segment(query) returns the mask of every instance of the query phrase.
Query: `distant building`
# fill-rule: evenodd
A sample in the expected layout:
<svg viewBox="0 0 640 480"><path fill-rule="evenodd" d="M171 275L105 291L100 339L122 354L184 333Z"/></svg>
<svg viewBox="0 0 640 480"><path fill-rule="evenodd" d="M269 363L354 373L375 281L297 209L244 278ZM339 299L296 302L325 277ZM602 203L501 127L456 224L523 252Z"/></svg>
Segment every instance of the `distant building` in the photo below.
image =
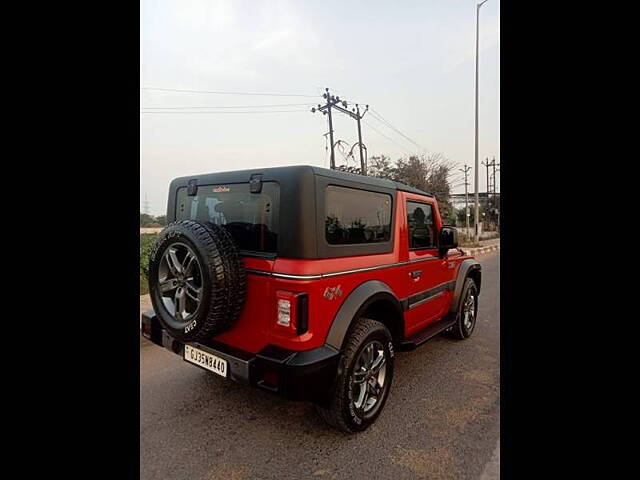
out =
<svg viewBox="0 0 640 480"><path fill-rule="evenodd" d="M450 197L453 207L457 209L465 208L465 193L455 193L450 195ZM499 208L500 200L500 192L496 192L495 196L497 205L493 207L493 193L489 193L489 205L494 208ZM481 206L487 205L487 192L479 192L479 201ZM475 199L475 193L469 192L468 195L468 203L470 208L474 205Z"/></svg>

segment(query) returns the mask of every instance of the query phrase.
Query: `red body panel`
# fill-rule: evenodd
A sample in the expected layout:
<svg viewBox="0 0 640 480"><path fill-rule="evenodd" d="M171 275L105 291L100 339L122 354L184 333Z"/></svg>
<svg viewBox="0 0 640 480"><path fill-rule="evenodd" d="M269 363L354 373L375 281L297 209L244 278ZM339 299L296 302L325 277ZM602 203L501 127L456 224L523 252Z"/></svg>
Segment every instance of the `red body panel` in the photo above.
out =
<svg viewBox="0 0 640 480"><path fill-rule="evenodd" d="M323 345L336 314L344 301L355 288L369 280L378 280L384 282L400 300L455 279L461 260L471 257L461 255L459 251L453 249L443 258L439 258L437 249L409 250L406 210L406 201L411 200L433 205L436 232L440 230L442 221L434 198L398 191L393 251L389 253L338 258L311 260L278 258L270 260L245 257L244 261L246 269L263 273L247 273L248 289L244 307L240 319L232 329L216 337L215 340L249 352L256 353L270 344L291 350L309 350ZM277 309L276 294L278 290L307 293L309 301L308 331L300 336L276 327ZM405 336L411 336L442 316L448 311L453 293L447 290L437 298L404 312ZM268 272L292 275L317 275L399 263L424 258L434 258L429 261L410 263L369 271L344 274L326 278L298 280L268 276ZM324 297L325 289L338 287L341 294L330 299ZM419 269L422 273L418 279L411 278L411 272Z"/></svg>

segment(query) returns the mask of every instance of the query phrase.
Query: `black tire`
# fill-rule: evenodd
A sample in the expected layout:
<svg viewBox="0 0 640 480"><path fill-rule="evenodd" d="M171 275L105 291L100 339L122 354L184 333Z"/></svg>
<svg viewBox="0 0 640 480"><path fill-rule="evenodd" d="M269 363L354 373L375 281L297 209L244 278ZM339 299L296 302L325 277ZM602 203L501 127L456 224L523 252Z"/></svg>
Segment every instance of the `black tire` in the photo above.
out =
<svg viewBox="0 0 640 480"><path fill-rule="evenodd" d="M161 232L150 256L149 265L149 288L152 305L159 321L171 336L183 342L202 342L229 329L237 320L244 300L246 287L246 276L242 262L232 241L219 227L189 220L183 220L169 225ZM181 287L185 293L189 291L192 295L191 299L180 305L189 307L184 309L185 315L179 314L178 302L173 296ZM185 269L183 277L169 275L176 263ZM200 288L196 295L186 285L190 280ZM170 283L167 279L171 277L171 283L179 286L168 290L163 294L162 290ZM174 252L176 260L167 261L170 252ZM159 282L161 275L164 279L162 287ZM179 258L180 252L185 252L183 257Z"/></svg>
<svg viewBox="0 0 640 480"><path fill-rule="evenodd" d="M450 336L456 339L463 340L469 338L474 331L477 319L478 309L478 292L475 282L470 278L466 278L463 287L456 317L456 321L449 332L448 332ZM471 295L473 298L473 313L470 326L465 321L465 305Z"/></svg>
<svg viewBox="0 0 640 480"><path fill-rule="evenodd" d="M363 318L358 320L347 340L339 365L336 380L332 390L330 399L327 407L317 405L316 409L320 415L329 425L348 433L363 431L367 428L377 419L387 400L393 378L394 362L394 354L391 335L386 327L378 321ZM385 362L384 381L376 402L367 413L358 408L354 399L356 389L353 376L356 365L364 351L371 344L380 345L384 352Z"/></svg>
<svg viewBox="0 0 640 480"><path fill-rule="evenodd" d="M233 287L227 289L227 302L228 314L234 323L241 312L246 296L246 288L247 284L245 267L241 256L230 233L225 228L209 222L203 224L213 231L213 236L217 246L222 255L224 266L224 271L228 276L227 283Z"/></svg>

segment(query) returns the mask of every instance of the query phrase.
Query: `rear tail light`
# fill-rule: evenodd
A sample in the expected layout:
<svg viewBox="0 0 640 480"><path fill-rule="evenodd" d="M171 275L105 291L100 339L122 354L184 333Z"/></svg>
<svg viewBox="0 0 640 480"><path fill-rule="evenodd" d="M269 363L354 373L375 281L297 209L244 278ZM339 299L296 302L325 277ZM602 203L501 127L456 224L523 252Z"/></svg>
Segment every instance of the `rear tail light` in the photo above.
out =
<svg viewBox="0 0 640 480"><path fill-rule="evenodd" d="M301 292L292 292L281 290L276 291L277 307L277 312L276 325L278 329L282 329L298 335L305 333L308 329L308 294Z"/></svg>
<svg viewBox="0 0 640 480"><path fill-rule="evenodd" d="M278 299L278 313L277 324L284 327L291 327L291 301L288 299Z"/></svg>

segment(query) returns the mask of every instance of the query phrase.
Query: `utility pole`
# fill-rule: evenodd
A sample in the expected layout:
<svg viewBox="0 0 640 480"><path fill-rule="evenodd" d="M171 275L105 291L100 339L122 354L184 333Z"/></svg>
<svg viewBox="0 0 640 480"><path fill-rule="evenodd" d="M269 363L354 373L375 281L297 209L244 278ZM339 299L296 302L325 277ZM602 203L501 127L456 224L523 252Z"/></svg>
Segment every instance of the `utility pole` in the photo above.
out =
<svg viewBox="0 0 640 480"><path fill-rule="evenodd" d="M361 120L364 114L360 115L359 105L357 103L356 106L357 112L356 116L358 131L358 140L360 157L361 165L362 175L366 175L366 164L364 160L363 153L363 149L361 129ZM368 110L368 105L367 108Z"/></svg>
<svg viewBox="0 0 640 480"><path fill-rule="evenodd" d="M329 126L330 142L331 146L330 163L330 168L333 169L335 168L335 156L333 130L332 119L331 108L331 104L327 98L327 109ZM328 88L327 90L327 96L328 98Z"/></svg>
<svg viewBox="0 0 640 480"><path fill-rule="evenodd" d="M337 96L332 96L327 87L323 96L326 100L326 104L322 105L318 104L317 108L313 107L310 112L322 111L323 115L328 115L331 150L331 169L335 169L335 159L333 135L332 115L331 110L335 109L357 120L359 144L360 148L361 174L366 176L366 163L364 159L361 129L361 120L368 110L369 105L366 105L365 111L361 114L357 103L356 108L352 108L352 111L347 110L348 105L346 101L342 100Z"/></svg>
<svg viewBox="0 0 640 480"><path fill-rule="evenodd" d="M335 170L335 154L334 150L333 127L332 120L331 107L335 106L339 101L339 97L335 97L329 94L329 88L325 88L325 92L323 95L326 101L325 105L318 104L317 108L312 108L310 112L321 111L324 115L328 115L329 129L329 137L330 135L329 143L331 147L330 162L330 168Z"/></svg>
<svg viewBox="0 0 640 480"><path fill-rule="evenodd" d="M490 217L489 202L490 197L489 193L490 189L490 185L489 168L490 164L487 156L486 161L481 162L482 165L486 167L486 191L485 208L485 212L489 213L489 218L486 220L490 221ZM485 230L487 227L487 225L484 225Z"/></svg>
<svg viewBox="0 0 640 480"><path fill-rule="evenodd" d="M478 113L479 69L479 14L481 6L488 0L484 0L477 5L476 12L476 57L475 80L475 173L475 213L474 224L475 230L474 239L474 243L477 244L479 240L478 221L479 223L479 190L478 185L479 181L478 142L478 129L479 117Z"/></svg>
<svg viewBox="0 0 640 480"><path fill-rule="evenodd" d="M497 210L496 215L496 221L497 231L500 232L500 214L501 208L497 208L501 204L501 200L496 202L496 179L495 174L501 170L498 168L497 170L494 170L494 208L498 209ZM494 156L494 169L495 169L495 158ZM498 167L500 166L499 162L497 165Z"/></svg>
<svg viewBox="0 0 640 480"><path fill-rule="evenodd" d="M469 184L467 178L469 169L471 171L471 167L465 164L463 169L458 169L463 172L465 176L465 209L466 231L466 236L468 236L469 232L469 218L468 195L468 190L467 188Z"/></svg>
<svg viewBox="0 0 640 480"><path fill-rule="evenodd" d="M147 199L147 194L145 194L145 198L143 204L143 213L147 214L148 216L149 212L149 203Z"/></svg>
<svg viewBox="0 0 640 480"><path fill-rule="evenodd" d="M490 179L489 168L491 165L487 156L486 161L481 162L482 165L486 167L486 177L487 181L486 186L486 195L485 208L487 208L488 210L489 202L489 197L490 199L489 192L491 191L490 186Z"/></svg>
<svg viewBox="0 0 640 480"><path fill-rule="evenodd" d="M496 196L496 163L495 158L494 156L492 161L493 173L493 204L494 208L497 208ZM498 168L500 164L497 164Z"/></svg>

